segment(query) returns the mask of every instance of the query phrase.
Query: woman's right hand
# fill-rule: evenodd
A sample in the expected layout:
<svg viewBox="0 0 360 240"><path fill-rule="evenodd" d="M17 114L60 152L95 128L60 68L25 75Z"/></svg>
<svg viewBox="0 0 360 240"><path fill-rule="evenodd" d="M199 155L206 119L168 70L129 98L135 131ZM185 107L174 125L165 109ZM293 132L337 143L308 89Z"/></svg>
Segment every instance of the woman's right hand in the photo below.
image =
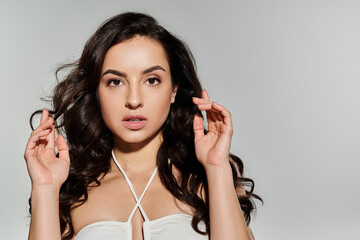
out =
<svg viewBox="0 0 360 240"><path fill-rule="evenodd" d="M55 130L54 119L49 114L48 110L44 109L42 112L40 124L31 134L26 147L24 157L26 161L28 170L32 183L32 188L45 186L55 187L55 189L59 190L61 186L67 178L69 174L70 160L69 153L69 149L63 136L59 134L56 141L59 154L59 157L56 157L55 148Z"/></svg>

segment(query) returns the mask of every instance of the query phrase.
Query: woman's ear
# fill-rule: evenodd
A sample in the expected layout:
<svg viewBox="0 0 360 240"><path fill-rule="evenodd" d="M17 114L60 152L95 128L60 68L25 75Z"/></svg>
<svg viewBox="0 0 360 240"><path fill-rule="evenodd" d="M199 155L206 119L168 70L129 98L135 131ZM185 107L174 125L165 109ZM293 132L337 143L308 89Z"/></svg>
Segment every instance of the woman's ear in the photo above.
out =
<svg viewBox="0 0 360 240"><path fill-rule="evenodd" d="M171 99L171 103L174 103L175 101L176 94L177 92L178 86L175 86L173 89Z"/></svg>

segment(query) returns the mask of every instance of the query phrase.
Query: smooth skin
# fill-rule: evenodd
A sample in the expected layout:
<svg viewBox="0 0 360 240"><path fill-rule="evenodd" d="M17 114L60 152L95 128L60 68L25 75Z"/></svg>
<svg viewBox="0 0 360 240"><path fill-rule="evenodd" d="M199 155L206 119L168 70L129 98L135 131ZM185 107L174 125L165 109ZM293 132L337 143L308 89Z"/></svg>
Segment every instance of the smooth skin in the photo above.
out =
<svg viewBox="0 0 360 240"><path fill-rule="evenodd" d="M161 46L152 40L142 37L137 37L131 40L119 43L109 50L105 57L103 68L103 73L109 68L126 73L126 77L121 77L122 84L117 81L111 83L121 86L116 88L107 88L102 84L109 80L109 74L105 74L99 83L98 92L103 118L113 133L114 141L114 153L132 182L136 193L139 197L156 165L156 153L162 141L162 134L155 122L167 116L168 110L176 95L176 87L171 86L170 72L164 51ZM209 189L210 222L211 240L230 239L251 239L241 211L233 185L232 174L229 162L229 152L233 130L230 112L220 105L210 101L208 94L204 89L201 99L193 97L193 101L201 111L206 111L208 126L208 132L205 136L203 122L200 116L195 116L193 125L195 136L194 140L196 155L205 168ZM59 135L56 142L60 157L55 156L55 133L54 122L48 111L44 108L39 127L34 130L29 139L24 155L32 183L31 201L32 207L32 212L29 236L29 240L61 239L59 221L59 189L68 176L70 160L68 147L63 136ZM126 221L135 202L122 175L111 160L111 171L101 179L101 186L89 189L89 198L87 202L71 212L75 233L90 223L103 220ZM141 203L150 220L173 214L193 214L193 209L173 197L162 185L157 173L153 182L150 186ZM141 131L129 131L115 120L123 117L124 112L128 114L136 113L145 116L149 121ZM144 220L138 209L132 220L133 230L133 239L142 240L142 224ZM161 112L154 114L154 101L160 98L163 104ZM155 65L162 67L165 71L157 69L144 74L144 70ZM160 77L161 83L152 87L154 81L149 79L154 76ZM124 49L130 50L125 54ZM178 171L174 170L175 176ZM120 76L110 76L116 78Z"/></svg>
<svg viewBox="0 0 360 240"><path fill-rule="evenodd" d="M208 126L208 132L205 136L203 122L201 116L195 115L193 127L195 135L195 150L198 160L202 163L205 168L208 181L209 195L210 226L211 234L210 239L251 239L252 233L245 223L235 190L233 186L232 174L229 162L229 156L231 141L233 133L231 114L226 108L215 102L211 102L205 89L202 93L202 98L193 97L193 101L201 111L206 111Z"/></svg>
<svg viewBox="0 0 360 240"><path fill-rule="evenodd" d="M136 37L115 45L108 50L103 63L101 77L97 90L103 119L105 123L113 134L113 148L116 158L132 182L137 196L140 196L147 182L156 166L156 159L157 151L162 142L161 126L166 119L171 105L174 102L177 88L172 85L170 69L164 50L158 42L142 37ZM71 214L74 228L76 233L88 224L99 221L108 220L126 222L136 203L124 178L117 168L113 161L111 161L111 171L101 181L102 185L89 191L89 199L85 204L73 210ZM143 198L141 204L150 220L157 219L172 214L192 214L191 209L175 199L162 185L158 173ZM128 129L122 120L128 115L140 115L146 118L146 124L140 129L136 130ZM138 209L131 220L133 231L133 239L142 239L142 227L144 218Z"/></svg>
<svg viewBox="0 0 360 240"><path fill-rule="evenodd" d="M62 184L68 176L70 163L69 153L69 149L62 135L58 135L56 143L59 153L58 159L55 154L55 127L53 118L49 116L48 109L43 109L39 127L32 132L26 147L24 157L26 161L29 174L31 179L32 185L31 199L32 213L29 234L29 239L61 239L59 216L59 192Z"/></svg>

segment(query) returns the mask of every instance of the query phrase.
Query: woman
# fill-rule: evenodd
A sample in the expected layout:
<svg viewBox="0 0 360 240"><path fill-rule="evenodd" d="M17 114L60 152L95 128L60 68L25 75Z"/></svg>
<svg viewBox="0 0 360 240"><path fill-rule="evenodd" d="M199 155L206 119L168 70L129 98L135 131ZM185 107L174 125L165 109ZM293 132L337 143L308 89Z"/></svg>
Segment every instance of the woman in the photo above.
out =
<svg viewBox="0 0 360 240"><path fill-rule="evenodd" d="M208 94L202 89L197 77L191 52L184 43L172 35L148 15L136 13L124 13L109 19L99 28L86 44L81 57L77 62L63 66L59 70L70 69L65 79L56 86L52 100L53 110L43 110L39 127L33 131L26 147L25 157L32 182L30 205L31 219L29 239L110 239L250 239L251 231L247 226L250 221L250 214L255 206L250 198L258 198L253 192L253 180L242 177L243 166L239 157L229 154L232 132L231 114L222 106L210 100ZM204 130L201 111L206 111L208 131ZM55 156L55 129L65 135L57 135L56 144L59 153ZM33 116L42 111L36 111L30 118L31 123ZM249 191L244 190L246 185L250 187Z"/></svg>

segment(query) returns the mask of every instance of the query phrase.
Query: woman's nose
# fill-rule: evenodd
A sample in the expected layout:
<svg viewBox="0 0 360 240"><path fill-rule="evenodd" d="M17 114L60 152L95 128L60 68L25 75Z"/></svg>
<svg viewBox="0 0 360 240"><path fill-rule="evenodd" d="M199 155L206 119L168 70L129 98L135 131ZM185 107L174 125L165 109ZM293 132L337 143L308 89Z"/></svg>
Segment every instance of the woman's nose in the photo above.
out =
<svg viewBox="0 0 360 240"><path fill-rule="evenodd" d="M129 86L129 91L127 96L125 106L130 109L135 109L139 108L143 106L143 101L140 90L138 87L139 86L131 86L130 88Z"/></svg>

